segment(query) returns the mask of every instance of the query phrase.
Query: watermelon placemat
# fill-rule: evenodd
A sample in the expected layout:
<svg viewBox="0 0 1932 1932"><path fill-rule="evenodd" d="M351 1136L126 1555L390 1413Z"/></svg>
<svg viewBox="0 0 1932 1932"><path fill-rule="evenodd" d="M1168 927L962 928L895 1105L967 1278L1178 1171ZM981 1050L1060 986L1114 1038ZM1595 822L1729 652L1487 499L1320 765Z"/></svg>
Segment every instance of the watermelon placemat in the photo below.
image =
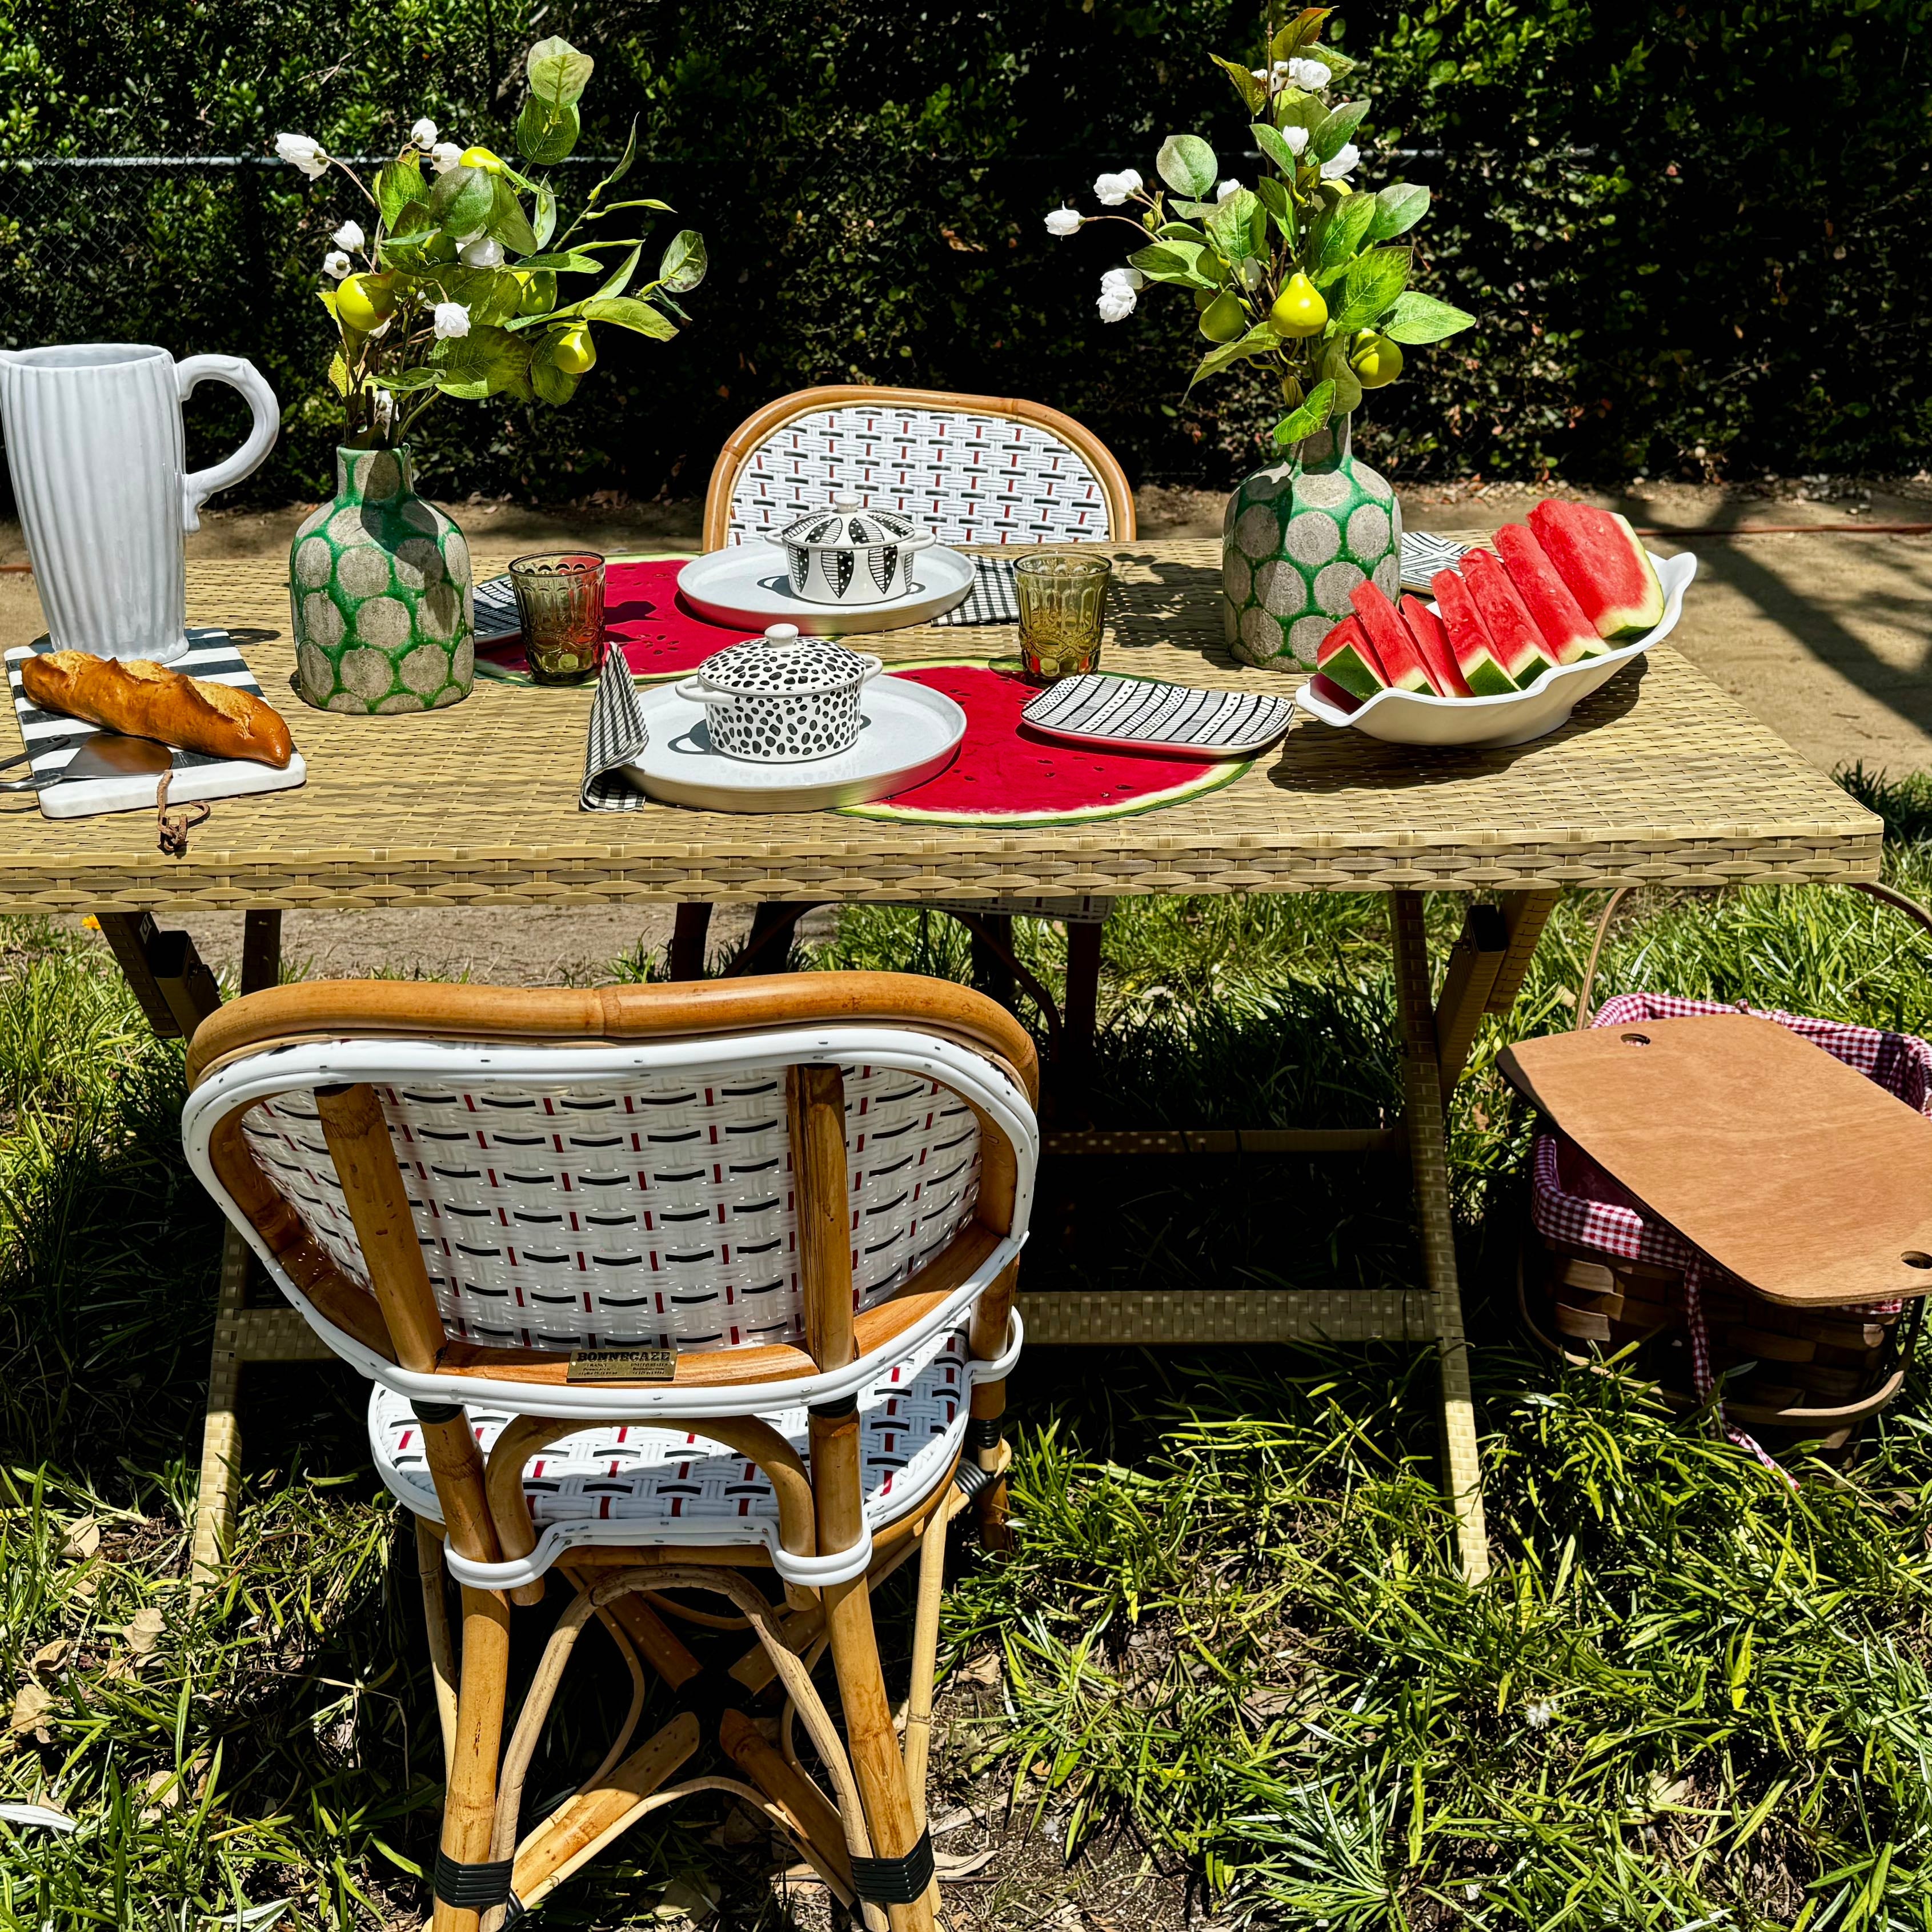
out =
<svg viewBox="0 0 1932 1932"><path fill-rule="evenodd" d="M612 644L620 649L634 679L655 680L687 674L714 652L742 639L745 632L700 619L682 609L676 598L677 574L691 558L682 556L610 561L607 568L605 605L606 632ZM525 685L532 682L520 638L478 648L476 661L478 675Z"/></svg>
<svg viewBox="0 0 1932 1932"><path fill-rule="evenodd" d="M894 676L922 683L955 699L968 716L968 728L954 761L944 772L892 797L845 808L848 815L991 826L1066 824L1133 815L1203 794L1232 782L1250 770L1253 760L1211 760L1078 746L1049 740L1022 728L1021 711L1040 688L982 660L956 660L893 668Z"/></svg>

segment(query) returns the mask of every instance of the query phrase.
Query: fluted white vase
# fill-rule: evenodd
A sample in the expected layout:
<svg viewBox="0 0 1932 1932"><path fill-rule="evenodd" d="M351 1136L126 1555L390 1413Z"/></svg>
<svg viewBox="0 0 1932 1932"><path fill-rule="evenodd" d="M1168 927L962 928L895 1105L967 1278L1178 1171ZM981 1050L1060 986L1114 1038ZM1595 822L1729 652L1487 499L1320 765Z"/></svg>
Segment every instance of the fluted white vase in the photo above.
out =
<svg viewBox="0 0 1932 1932"><path fill-rule="evenodd" d="M199 528L198 507L207 496L248 476L268 455L279 430L277 400L264 378L243 358L206 354L181 360L152 345L75 344L0 352L0 424L38 591L54 647L165 663L186 651L184 533ZM212 380L230 383L249 401L254 418L247 441L221 464L188 474L182 402L200 382Z"/></svg>

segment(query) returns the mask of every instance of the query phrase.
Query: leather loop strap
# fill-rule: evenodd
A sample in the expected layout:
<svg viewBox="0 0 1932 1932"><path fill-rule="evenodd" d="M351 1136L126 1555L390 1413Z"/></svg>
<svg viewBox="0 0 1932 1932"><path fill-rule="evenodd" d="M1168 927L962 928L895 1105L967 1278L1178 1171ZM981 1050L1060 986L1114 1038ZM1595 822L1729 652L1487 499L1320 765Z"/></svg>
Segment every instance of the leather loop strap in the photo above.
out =
<svg viewBox="0 0 1932 1932"><path fill-rule="evenodd" d="M513 1859L468 1864L458 1863L440 1848L434 1867L434 1895L438 1900L456 1908L484 1912L505 1903L510 1899Z"/></svg>
<svg viewBox="0 0 1932 1932"><path fill-rule="evenodd" d="M417 1420L426 1425L440 1424L462 1420L465 1412L460 1405L412 1400L410 1406Z"/></svg>
<svg viewBox="0 0 1932 1932"><path fill-rule="evenodd" d="M884 1906L912 1904L922 1898L932 1882L934 1870L934 1858L929 1832L922 1832L914 1846L901 1858L851 1858L854 1891L860 1899Z"/></svg>
<svg viewBox="0 0 1932 1932"><path fill-rule="evenodd" d="M965 1448L968 1451L982 1452L998 1448L1003 1438L1000 1418L971 1417L968 1420L965 1437Z"/></svg>

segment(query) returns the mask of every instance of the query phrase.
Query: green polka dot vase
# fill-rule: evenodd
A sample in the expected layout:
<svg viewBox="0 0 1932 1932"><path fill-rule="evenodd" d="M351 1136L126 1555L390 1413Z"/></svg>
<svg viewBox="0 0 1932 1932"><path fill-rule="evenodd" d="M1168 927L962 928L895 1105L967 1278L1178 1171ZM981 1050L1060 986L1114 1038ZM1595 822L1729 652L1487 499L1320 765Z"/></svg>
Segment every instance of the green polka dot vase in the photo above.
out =
<svg viewBox="0 0 1932 1932"><path fill-rule="evenodd" d="M1294 448L1286 460L1247 476L1230 498L1224 525L1222 623L1225 640L1238 658L1252 665L1285 670L1314 669L1317 646L1334 625L1351 612L1350 592L1364 581L1372 581L1393 599L1399 595L1401 514L1391 486L1381 475L1351 454L1350 418L1345 417Z"/></svg>
<svg viewBox="0 0 1932 1932"><path fill-rule="evenodd" d="M466 539L452 519L414 493L411 454L406 446L394 450L338 448L338 493L299 526L290 554L292 628L297 650L296 689L308 704L332 712L383 715L440 709L460 701L472 688L474 632L471 564Z"/></svg>

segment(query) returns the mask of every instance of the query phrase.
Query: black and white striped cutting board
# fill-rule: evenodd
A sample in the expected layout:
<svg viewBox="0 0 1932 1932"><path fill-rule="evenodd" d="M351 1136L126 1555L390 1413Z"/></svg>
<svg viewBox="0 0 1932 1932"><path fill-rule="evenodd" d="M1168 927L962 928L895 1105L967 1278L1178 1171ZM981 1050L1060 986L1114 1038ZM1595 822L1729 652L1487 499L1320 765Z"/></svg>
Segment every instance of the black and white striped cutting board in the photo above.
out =
<svg viewBox="0 0 1932 1932"><path fill-rule="evenodd" d="M1060 680L1028 703L1021 716L1028 727L1060 739L1099 746L1226 758L1250 757L1270 744L1287 730L1292 712L1292 700L1275 694L1206 689L1104 674L1088 674Z"/></svg>
<svg viewBox="0 0 1932 1932"><path fill-rule="evenodd" d="M171 806L296 788L305 782L306 764L298 750L286 769L172 748L172 770L167 802ZM61 771L98 727L82 721L35 707L26 696L19 667L25 658L52 650L50 639L44 636L29 646L14 647L4 653L8 682L25 748L37 778ZM155 807L159 777L135 774L44 785L36 795L43 816L57 820ZM261 687L226 629L189 628L189 650L166 667L194 677L235 686L267 700Z"/></svg>

